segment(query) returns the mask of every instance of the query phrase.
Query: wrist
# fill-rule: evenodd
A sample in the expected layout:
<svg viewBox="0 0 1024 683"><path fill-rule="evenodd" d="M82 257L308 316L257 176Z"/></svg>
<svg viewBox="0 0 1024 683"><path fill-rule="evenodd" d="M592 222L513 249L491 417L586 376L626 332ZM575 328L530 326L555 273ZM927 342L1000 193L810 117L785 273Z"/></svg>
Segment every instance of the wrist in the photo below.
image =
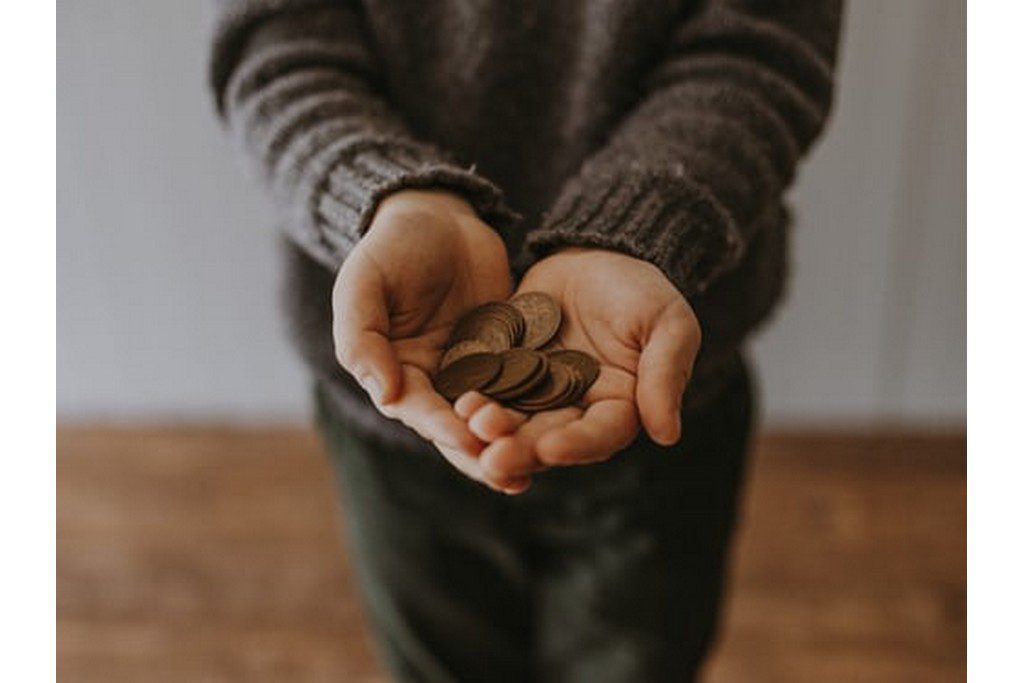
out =
<svg viewBox="0 0 1024 683"><path fill-rule="evenodd" d="M460 195L454 192L440 189L418 190L401 190L386 197L378 206L370 223L370 229L376 223L398 216L418 215L436 217L470 217L477 218L476 212L471 204Z"/></svg>
<svg viewBox="0 0 1024 683"><path fill-rule="evenodd" d="M657 269L653 264L624 252L600 247L578 246L573 245L561 247L552 250L538 260L537 264L548 262L572 262L600 264L629 264Z"/></svg>
<svg viewBox="0 0 1024 683"><path fill-rule="evenodd" d="M623 251L599 247L568 245L552 250L534 263L530 270L541 272L549 272L554 271L566 274L569 279L585 285L591 278L608 276L617 277L625 276L628 280L643 281L650 284L658 283L666 291L683 296L671 280L658 265Z"/></svg>
<svg viewBox="0 0 1024 683"><path fill-rule="evenodd" d="M507 255L501 235L479 217L470 204L458 194L442 190L402 190L387 197L378 207L361 244L374 244L387 243L408 234L424 245L440 245L453 262L484 259L487 254L500 254L502 259L507 262Z"/></svg>

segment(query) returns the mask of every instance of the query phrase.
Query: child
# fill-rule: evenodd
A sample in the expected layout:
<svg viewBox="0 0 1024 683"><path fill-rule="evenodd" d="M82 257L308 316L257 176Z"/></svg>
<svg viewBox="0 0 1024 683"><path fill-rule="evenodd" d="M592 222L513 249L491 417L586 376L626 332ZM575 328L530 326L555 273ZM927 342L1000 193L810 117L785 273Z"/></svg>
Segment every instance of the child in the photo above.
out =
<svg viewBox="0 0 1024 683"><path fill-rule="evenodd" d="M751 385L738 349L748 333L774 309L784 280L788 216L781 199L799 160L822 129L830 103L840 9L837 1L799 0L432 2L293 0L238 0L220 3L210 74L218 109L275 192L290 247L290 307L301 349L316 374L319 418L340 481L370 615L396 678L421 681L680 681L694 678L713 638L725 560L752 422ZM451 405L432 389L430 378L455 319L473 307L517 291L545 291L563 306L562 343L597 357L602 370L582 405L525 417L471 391Z"/></svg>

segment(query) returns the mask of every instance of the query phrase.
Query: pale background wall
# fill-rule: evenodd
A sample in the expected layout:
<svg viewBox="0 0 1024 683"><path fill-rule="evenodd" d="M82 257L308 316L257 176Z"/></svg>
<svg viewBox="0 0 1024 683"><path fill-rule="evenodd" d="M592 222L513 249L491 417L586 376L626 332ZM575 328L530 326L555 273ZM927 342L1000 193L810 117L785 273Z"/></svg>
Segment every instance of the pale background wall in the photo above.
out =
<svg viewBox="0 0 1024 683"><path fill-rule="evenodd" d="M307 414L305 374L288 347L278 313L276 240L265 198L242 174L212 115L205 91L206 34L202 2L66 0L58 3L58 282L57 416L66 419L293 419ZM849 0L836 112L827 136L804 167L792 196L798 215L791 296L784 310L753 346L766 395L765 415L771 423L963 423L965 411L965 8L958 0Z"/></svg>

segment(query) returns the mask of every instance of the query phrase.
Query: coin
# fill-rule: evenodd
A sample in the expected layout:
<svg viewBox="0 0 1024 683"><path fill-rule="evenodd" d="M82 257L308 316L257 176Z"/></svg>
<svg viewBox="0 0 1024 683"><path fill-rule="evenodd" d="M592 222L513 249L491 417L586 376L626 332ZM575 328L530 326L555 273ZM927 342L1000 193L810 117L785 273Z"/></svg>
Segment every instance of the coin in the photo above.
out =
<svg viewBox="0 0 1024 683"><path fill-rule="evenodd" d="M456 324L448 340L449 345L472 339L482 342L493 352L500 352L518 345L524 332L526 325L522 315L517 309L505 302L490 302L475 308L465 314Z"/></svg>
<svg viewBox="0 0 1024 683"><path fill-rule="evenodd" d="M449 401L453 401L466 392L479 389L495 378L501 370L502 362L498 355L490 353L475 353L458 359L437 373L434 379L434 385L436 390Z"/></svg>
<svg viewBox="0 0 1024 683"><path fill-rule="evenodd" d="M511 407L524 412L538 412L563 406L562 401L573 392L573 385L575 380L573 371L567 365L557 362L553 362L549 360L549 371L547 379L530 393L511 401Z"/></svg>
<svg viewBox="0 0 1024 683"><path fill-rule="evenodd" d="M509 303L521 313L525 323L525 332L521 345L530 349L539 349L552 340L557 334L562 322L562 315L560 307L556 301L546 294L539 292L526 292L511 299Z"/></svg>
<svg viewBox="0 0 1024 683"><path fill-rule="evenodd" d="M506 401L530 392L547 378L549 362L544 355L528 349L517 348L501 353L503 364L502 370L497 377L481 390L485 394L496 400Z"/></svg>
<svg viewBox="0 0 1024 683"><path fill-rule="evenodd" d="M498 396L495 396L496 399L507 402L532 392L548 379L549 373L550 363L546 357L542 355L542 364L532 376L520 385L512 388Z"/></svg>
<svg viewBox="0 0 1024 683"><path fill-rule="evenodd" d="M470 310L457 321L447 342L433 382L439 393L453 401L469 390L478 390L495 400L514 408L528 412L550 410L578 403L598 378L601 366L593 357L582 351L562 349L545 353L537 351L557 336L562 322L562 314L558 302L543 292L525 292L506 302L492 301Z"/></svg>
<svg viewBox="0 0 1024 683"><path fill-rule="evenodd" d="M486 353L491 350L485 343L475 339L468 339L457 343L452 346L442 355L439 367L443 369L452 363L465 356L477 353Z"/></svg>
<svg viewBox="0 0 1024 683"><path fill-rule="evenodd" d="M577 395L572 402L580 400L598 378L600 371L600 365L596 359L584 352L571 349L563 349L548 353L549 361L563 363L571 368L578 378L579 382L576 388Z"/></svg>
<svg viewBox="0 0 1024 683"><path fill-rule="evenodd" d="M482 389L483 393L490 395L499 395L529 380L543 364L544 360L542 355L527 349L515 348L501 353L502 368L498 375Z"/></svg>

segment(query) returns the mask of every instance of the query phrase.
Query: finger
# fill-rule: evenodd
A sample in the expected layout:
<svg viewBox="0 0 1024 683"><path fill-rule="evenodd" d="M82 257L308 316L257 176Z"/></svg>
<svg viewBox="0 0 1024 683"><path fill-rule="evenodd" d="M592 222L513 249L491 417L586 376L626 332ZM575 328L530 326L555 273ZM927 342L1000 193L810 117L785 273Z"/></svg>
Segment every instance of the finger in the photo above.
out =
<svg viewBox="0 0 1024 683"><path fill-rule="evenodd" d="M490 442L519 428L526 420L526 415L503 407L479 392L472 391L464 394L454 403L454 410L457 415L468 422L470 430L479 438L485 441Z"/></svg>
<svg viewBox="0 0 1024 683"><path fill-rule="evenodd" d="M496 481L506 481L545 470L549 466L538 458L536 452L536 442L541 436L554 429L560 428L582 416L580 408L570 407L562 409L535 414L511 436L500 438L489 445L481 452L479 459L485 475Z"/></svg>
<svg viewBox="0 0 1024 683"><path fill-rule="evenodd" d="M585 464L605 460L630 444L636 436L639 426L636 409L632 401L623 399L603 399L588 407L581 417L560 428L553 429L539 438L536 445L536 453L539 460L549 465Z"/></svg>
<svg viewBox="0 0 1024 683"><path fill-rule="evenodd" d="M660 321L655 327L641 353L638 366L637 403L642 424L652 439L662 445L670 445L678 441L681 436L681 402L700 344L700 331L695 320L684 315Z"/></svg>
<svg viewBox="0 0 1024 683"><path fill-rule="evenodd" d="M486 442L492 442L501 437L512 433L526 422L526 416L520 412L508 409L493 401L488 401L474 412L467 422L472 433L480 439Z"/></svg>
<svg viewBox="0 0 1024 683"><path fill-rule="evenodd" d="M529 468L520 466L513 471L507 467L508 463L521 463L528 457L527 446L523 441L509 436L505 436L498 439L483 450L478 460L482 475L489 486L498 490L504 491L524 480L529 480L529 475L544 468L543 464L533 460Z"/></svg>
<svg viewBox="0 0 1024 683"><path fill-rule="evenodd" d="M524 492L532 485L530 476L504 477L488 477L479 460L457 450L448 447L438 446L438 449L449 462L453 466L464 475L497 491L510 495L516 495Z"/></svg>
<svg viewBox="0 0 1024 683"><path fill-rule="evenodd" d="M530 477L523 477L512 481L502 489L502 492L508 495L518 495L523 493L530 488L532 481Z"/></svg>
<svg viewBox="0 0 1024 683"><path fill-rule="evenodd" d="M473 456L479 454L484 444L471 433L465 421L458 417L449 403L435 391L427 375L419 368L409 365L402 365L404 391L398 400L381 407L381 411L387 416L398 419L423 437L439 446L445 446Z"/></svg>
<svg viewBox="0 0 1024 683"><path fill-rule="evenodd" d="M480 465L477 459L470 456L460 450L439 444L434 445L442 455L454 468L467 477L479 483L486 484Z"/></svg>
<svg viewBox="0 0 1024 683"><path fill-rule="evenodd" d="M520 439L509 436L504 436L485 447L477 461L480 466L480 471L488 485L507 494L513 489L520 489L514 493L519 493L526 488L521 486L522 482L526 482L527 486L531 479L530 475L545 471L549 467L532 456L531 448Z"/></svg>
<svg viewBox="0 0 1024 683"><path fill-rule="evenodd" d="M378 406L385 405L398 398L402 389L402 375L398 359L387 337L389 319L382 282L376 272L353 265L353 269L348 270L343 266L333 291L333 308L334 316L333 331L336 357L341 366L349 372L371 396Z"/></svg>
<svg viewBox="0 0 1024 683"><path fill-rule="evenodd" d="M464 394L457 399L453 407L456 414L462 419L467 420L478 410L488 403L489 399L481 393L476 391L471 391Z"/></svg>

